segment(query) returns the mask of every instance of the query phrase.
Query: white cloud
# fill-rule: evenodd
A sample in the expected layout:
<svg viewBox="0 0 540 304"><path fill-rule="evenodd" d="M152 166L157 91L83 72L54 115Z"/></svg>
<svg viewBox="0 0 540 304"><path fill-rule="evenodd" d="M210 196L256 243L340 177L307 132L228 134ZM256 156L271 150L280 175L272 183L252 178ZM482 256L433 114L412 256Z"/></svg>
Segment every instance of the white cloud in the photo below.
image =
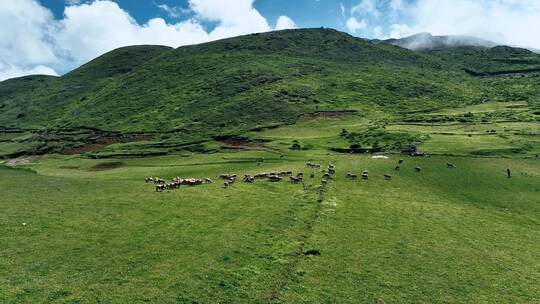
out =
<svg viewBox="0 0 540 304"><path fill-rule="evenodd" d="M290 18L286 16L280 16L277 21L275 29L278 30L289 29L293 29L297 27L294 21Z"/></svg>
<svg viewBox="0 0 540 304"><path fill-rule="evenodd" d="M413 29L412 29L406 24L392 24L390 27L390 32L389 36L395 38L400 38L412 35L416 33Z"/></svg>
<svg viewBox="0 0 540 304"><path fill-rule="evenodd" d="M253 6L253 0L238 0L234 1L212 0L189 0L190 7L196 14L195 18L205 21L217 22L218 24L209 34L212 39L219 39L249 33L270 31L271 29L267 21Z"/></svg>
<svg viewBox="0 0 540 304"><path fill-rule="evenodd" d="M42 7L34 1L26 0L20 0L18 1L3 2L0 6L0 75L0 79L5 79L7 75L21 76L25 71L31 71L33 67L46 64L57 62L58 58L56 57L54 48L50 43L51 38L53 16L50 12Z"/></svg>
<svg viewBox="0 0 540 304"><path fill-rule="evenodd" d="M381 13L377 7L377 1L375 0L362 0L356 5L351 8L351 14L367 14L371 15L375 17L379 17Z"/></svg>
<svg viewBox="0 0 540 304"><path fill-rule="evenodd" d="M150 19L145 25L140 25L125 11L120 8L116 3L108 1L97 1L89 4L67 7L64 13L64 17L59 23L59 27L56 37L56 43L62 46L64 54L75 63L79 64L118 47L137 44L159 44L177 47L181 45L197 43L208 41L209 37L200 24L192 20L183 21L173 25L168 24L161 18Z"/></svg>
<svg viewBox="0 0 540 304"><path fill-rule="evenodd" d="M434 34L453 34L470 35L503 43L540 48L540 1L534 0L418 0L410 10L411 20L408 24L411 29L416 32L430 32Z"/></svg>
<svg viewBox="0 0 540 304"><path fill-rule="evenodd" d="M35 66L27 69L17 66L10 65L8 66L0 63L0 80L12 78L19 77L27 75L46 75L59 76L52 68L46 66L40 65Z"/></svg>
<svg viewBox="0 0 540 304"><path fill-rule="evenodd" d="M67 0L64 2L68 5L77 5L81 3L83 1L81 0Z"/></svg>
<svg viewBox="0 0 540 304"><path fill-rule="evenodd" d="M359 30L363 30L367 28L367 22L364 20L358 20L354 17L350 17L347 21L346 23L347 29L351 32L355 33L359 31Z"/></svg>
<svg viewBox="0 0 540 304"><path fill-rule="evenodd" d="M429 32L435 35L469 35L506 44L536 48L540 48L540 0L415 0L411 1L399 0L361 0L351 8L351 14L357 20L361 19L369 23L370 27L362 31L363 34L382 39L390 37L398 38L420 32Z"/></svg>
<svg viewBox="0 0 540 304"><path fill-rule="evenodd" d="M176 47L245 34L269 31L273 29L266 20L253 6L253 0L237 0L233 1L213 0L189 0L189 10L193 14L190 18L171 24L160 18L154 18L143 24L139 24L115 2L108 0L81 1L77 0L66 0L70 5L65 10L62 20L55 20L50 11L39 4L38 0L0 0L0 76L0 81L10 77L19 76L33 73L56 74L55 70L67 71L95 57L119 47L138 44L157 44ZM288 16L280 16L276 25L276 29L295 28L296 24ZM181 9L160 5L161 10L171 13L182 13ZM202 26L206 22L216 23L215 27L209 31Z"/></svg>
<svg viewBox="0 0 540 304"><path fill-rule="evenodd" d="M157 7L167 13L169 17L176 18L180 17L187 14L191 12L191 10L186 8L171 6L170 6L166 4L158 4Z"/></svg>

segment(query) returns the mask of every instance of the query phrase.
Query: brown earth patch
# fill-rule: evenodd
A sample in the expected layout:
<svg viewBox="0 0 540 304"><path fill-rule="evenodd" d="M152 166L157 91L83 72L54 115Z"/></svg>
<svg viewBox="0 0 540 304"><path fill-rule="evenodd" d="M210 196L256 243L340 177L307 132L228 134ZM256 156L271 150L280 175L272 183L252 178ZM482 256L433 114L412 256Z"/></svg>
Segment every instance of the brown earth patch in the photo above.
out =
<svg viewBox="0 0 540 304"><path fill-rule="evenodd" d="M79 167L77 166L61 166L58 168L63 169L73 169L71 170L79 169Z"/></svg>
<svg viewBox="0 0 540 304"><path fill-rule="evenodd" d="M92 172L99 171L103 171L110 170L118 168L125 166L122 162L108 162L104 163L100 163L95 165L87 170L88 171Z"/></svg>
<svg viewBox="0 0 540 304"><path fill-rule="evenodd" d="M229 139L218 140L218 142L222 144L222 149L226 149L259 150L273 150L262 143L264 142L255 141L251 141L246 139L240 138L227 138Z"/></svg>

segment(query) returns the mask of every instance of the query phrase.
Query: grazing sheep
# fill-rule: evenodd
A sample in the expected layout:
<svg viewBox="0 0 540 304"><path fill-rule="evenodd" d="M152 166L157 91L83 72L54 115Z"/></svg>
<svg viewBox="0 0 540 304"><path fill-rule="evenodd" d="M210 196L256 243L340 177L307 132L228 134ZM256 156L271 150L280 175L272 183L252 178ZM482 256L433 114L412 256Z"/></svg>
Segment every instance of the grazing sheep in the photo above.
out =
<svg viewBox="0 0 540 304"><path fill-rule="evenodd" d="M417 172L421 172L422 170L422 168L420 167L416 167L415 170Z"/></svg>
<svg viewBox="0 0 540 304"><path fill-rule="evenodd" d="M255 179L253 176L249 175L245 175L243 179L244 182L248 183L252 183L256 180Z"/></svg>
<svg viewBox="0 0 540 304"><path fill-rule="evenodd" d="M387 180L389 180L393 177L392 176L388 174L384 174L384 178Z"/></svg>
<svg viewBox="0 0 540 304"><path fill-rule="evenodd" d="M313 174L312 172L310 175L310 178L314 178L315 176L314 172Z"/></svg>
<svg viewBox="0 0 540 304"><path fill-rule="evenodd" d="M210 184L212 183L212 179L208 178L205 178L205 183Z"/></svg>
<svg viewBox="0 0 540 304"><path fill-rule="evenodd" d="M395 169L397 171L399 171L400 170L400 166L396 166Z"/></svg>
<svg viewBox="0 0 540 304"><path fill-rule="evenodd" d="M290 179L292 183L298 183L303 179L300 177L290 176Z"/></svg>
<svg viewBox="0 0 540 304"><path fill-rule="evenodd" d="M455 165L451 163L447 163L447 167L450 168L455 168Z"/></svg>
<svg viewBox="0 0 540 304"><path fill-rule="evenodd" d="M366 170L364 171L363 171L362 175L362 179L367 180L369 176L368 173L368 171Z"/></svg>
<svg viewBox="0 0 540 304"><path fill-rule="evenodd" d="M275 175L269 175L268 178L269 181L272 182L280 182L282 179L282 177Z"/></svg>
<svg viewBox="0 0 540 304"><path fill-rule="evenodd" d="M164 189L165 191L166 185L164 184L158 184L154 187L156 188L156 192L162 192Z"/></svg>

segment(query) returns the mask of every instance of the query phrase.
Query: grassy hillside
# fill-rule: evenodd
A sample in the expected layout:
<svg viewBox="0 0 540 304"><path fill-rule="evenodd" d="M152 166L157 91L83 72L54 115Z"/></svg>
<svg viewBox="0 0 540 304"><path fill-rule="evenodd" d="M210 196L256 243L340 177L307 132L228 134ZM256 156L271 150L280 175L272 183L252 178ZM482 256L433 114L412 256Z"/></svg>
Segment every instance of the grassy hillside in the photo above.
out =
<svg viewBox="0 0 540 304"><path fill-rule="evenodd" d="M460 68L430 54L418 53L386 44L377 44L332 30L322 29L304 29L283 31L237 37L200 45L182 47L176 50L160 47L142 46L119 49L103 56L60 78L32 77L10 80L0 83L0 125L4 128L32 129L34 134L41 134L32 140L34 144L29 150L60 151L84 141L90 141L116 133L174 134L174 141L181 144L211 139L216 136L239 134L257 128L293 123L303 114L321 111L355 110L364 115L377 115L396 116L403 112L479 103L486 99L486 89L482 81L470 76ZM68 133L75 130L85 135L74 139ZM44 147L36 142L56 142L56 145Z"/></svg>
<svg viewBox="0 0 540 304"><path fill-rule="evenodd" d="M418 52L360 39L331 30L307 29L250 35L176 49L150 46L128 47L111 52L62 77L32 76L0 82L0 303L491 303L539 303L540 270L540 73L535 69L540 56L520 49L467 47ZM218 176L225 173L246 174L288 170L305 173L303 183L258 181L251 184L238 181L226 189ZM214 183L157 192L154 184L143 181L147 176L211 178ZM336 165L336 173L325 177L323 172L330 163ZM350 178L347 173L359 175L367 169L370 179ZM425 153L427 157L411 157L410 151ZM307 163L321 163L318 169L307 167Z"/></svg>
<svg viewBox="0 0 540 304"><path fill-rule="evenodd" d="M96 59L61 77L39 76L30 76L7 80L0 83L0 127L40 129L54 126L55 122L60 121L68 114L71 107L76 107L78 103L87 99L89 94L98 91L108 84L141 65L142 63L172 49L167 47L155 46L133 46L115 50Z"/></svg>

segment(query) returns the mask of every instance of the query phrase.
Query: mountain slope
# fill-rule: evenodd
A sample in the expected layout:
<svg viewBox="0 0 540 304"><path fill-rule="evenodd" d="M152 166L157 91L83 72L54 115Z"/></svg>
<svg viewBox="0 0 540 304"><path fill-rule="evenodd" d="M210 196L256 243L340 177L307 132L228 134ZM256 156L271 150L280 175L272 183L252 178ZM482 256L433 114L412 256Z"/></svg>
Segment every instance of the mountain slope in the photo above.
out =
<svg viewBox="0 0 540 304"><path fill-rule="evenodd" d="M362 108L381 104L388 108L405 106L410 101L432 103L428 99L436 95L450 100L464 99L470 90L459 84L461 75L441 70L439 59L387 45L378 45L332 30L310 29L284 31L238 37L200 45L183 47L170 52L160 48L150 56L142 56L132 50L127 54L120 50L107 54L68 74L36 89L30 93L21 91L6 93L5 87L20 80L2 83L0 90L5 111L0 116L0 125L8 126L47 127L87 127L124 131L165 131L182 128L249 124L258 126L293 120L301 113L330 108ZM437 83L433 79L449 79L452 83ZM430 75L422 79L415 76L421 73ZM132 60L141 57L146 60ZM26 101L15 103L17 99Z"/></svg>
<svg viewBox="0 0 540 304"><path fill-rule="evenodd" d="M479 103L495 97L499 100L514 100L518 86L498 80L494 83L471 74L469 70L484 72L498 60L508 59L508 65L527 60L535 63L539 56L511 48L464 48L427 52L417 52L384 43L375 43L333 30L325 29L300 29L249 35L175 49L151 46L139 46L114 50L60 78L36 76L0 82L0 126L7 128L26 128L56 135L83 129L110 134L165 134L179 143L203 141L220 136L242 134L249 130L292 123L303 115L316 112L350 110L373 120L399 118L404 114L441 108ZM535 97L538 90L528 85L532 79L526 78L525 82L530 89L523 98ZM52 135L48 135L39 141L50 142ZM506 88L495 92L492 88L497 86ZM487 57L481 52L488 52L493 55Z"/></svg>
<svg viewBox="0 0 540 304"><path fill-rule="evenodd" d="M0 106L2 110L0 114L0 125L5 126L34 128L47 126L63 117L70 106L75 106L78 101L86 99L91 94L99 90L116 79L136 68L144 62L172 49L160 46L133 46L115 50L100 57L61 77L41 76L30 76L7 80L0 83Z"/></svg>

